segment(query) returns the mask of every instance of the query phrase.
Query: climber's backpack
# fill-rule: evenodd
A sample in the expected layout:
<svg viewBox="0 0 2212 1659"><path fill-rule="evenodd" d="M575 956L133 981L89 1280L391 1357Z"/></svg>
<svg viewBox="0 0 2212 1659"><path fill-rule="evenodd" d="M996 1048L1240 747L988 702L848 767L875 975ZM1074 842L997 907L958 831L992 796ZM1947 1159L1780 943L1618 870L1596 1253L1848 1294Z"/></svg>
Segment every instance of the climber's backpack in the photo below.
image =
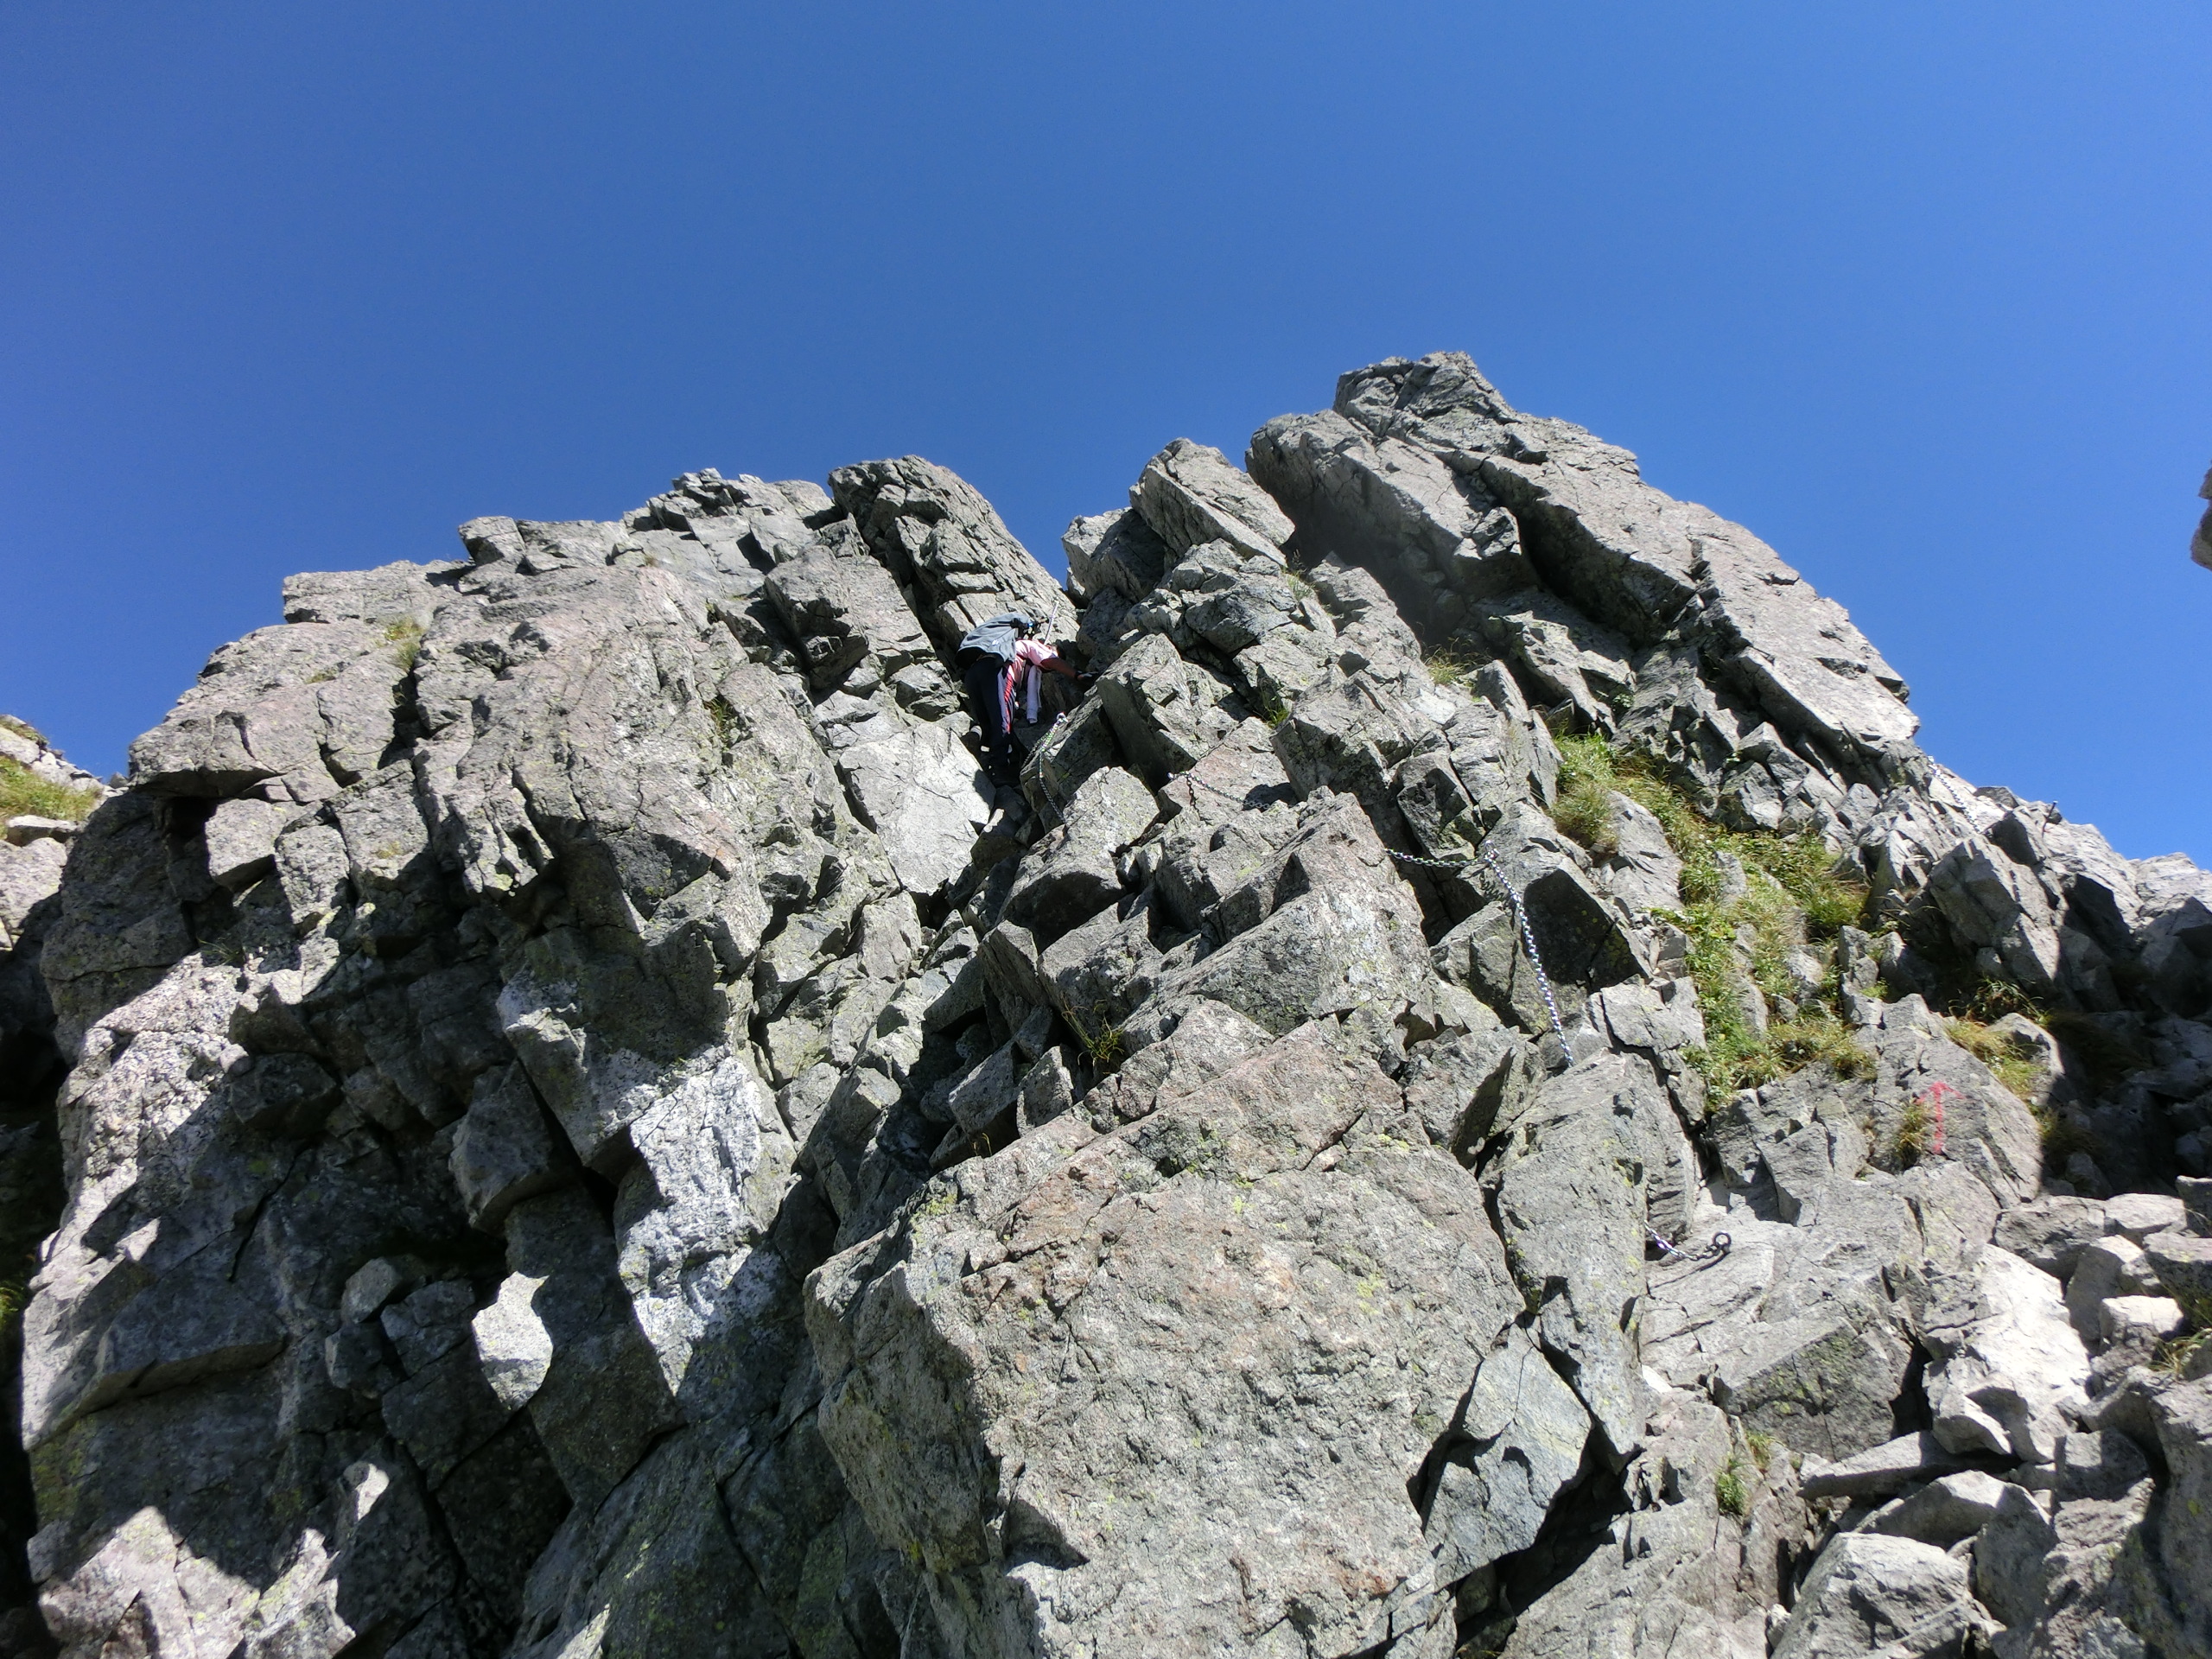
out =
<svg viewBox="0 0 2212 1659"><path fill-rule="evenodd" d="M957 662L964 668L982 657L994 657L1003 662L1014 661L1019 640L1032 625L1030 618L1022 613L1008 613L993 616L966 632L957 651Z"/></svg>

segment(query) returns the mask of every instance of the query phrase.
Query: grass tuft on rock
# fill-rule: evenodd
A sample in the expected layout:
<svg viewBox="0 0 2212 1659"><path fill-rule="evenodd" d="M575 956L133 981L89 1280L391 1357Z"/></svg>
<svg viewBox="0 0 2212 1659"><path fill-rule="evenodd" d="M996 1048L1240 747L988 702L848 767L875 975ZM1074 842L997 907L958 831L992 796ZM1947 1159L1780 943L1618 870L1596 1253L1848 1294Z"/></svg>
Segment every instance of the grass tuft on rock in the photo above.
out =
<svg viewBox="0 0 2212 1659"><path fill-rule="evenodd" d="M1878 1066L1876 1057L1859 1039L1852 1028L1825 1010L1795 1020L1770 1024L1767 1043L1785 1062L1785 1070L1793 1071L1815 1064L1827 1064L1838 1076L1848 1078L1872 1077Z"/></svg>
<svg viewBox="0 0 2212 1659"><path fill-rule="evenodd" d="M1981 1061L2003 1087L2024 1103L2033 1105L2043 1071L2034 1060L2017 1049L2008 1039L1980 1020L1965 1015L1946 1018L1943 1022L1951 1040Z"/></svg>
<svg viewBox="0 0 2212 1659"><path fill-rule="evenodd" d="M1688 1056L1713 1090L1724 1093L1762 1085L1816 1064L1826 1064L1841 1077L1872 1077L1878 1061L1847 1025L1824 1010L1789 1021L1770 1021L1764 1033L1753 1027L1732 997L1708 998L1700 981L1700 1007L1707 1022L1707 1045Z"/></svg>
<svg viewBox="0 0 2212 1659"><path fill-rule="evenodd" d="M2045 1071L2033 1053L2018 1047L1992 1027L1995 1021L2016 1013L2040 1026L2063 1046L2068 1078L2099 1096L2154 1061L2125 1022L2092 1014L2045 1007L2015 983L1986 976L1937 931L1929 930L1911 937L1912 950L1937 982L1927 999L1943 1016L1948 1036L1986 1065L1999 1084L2030 1107L2038 1125L2045 1170L2061 1173L2077 1152L2096 1159L2107 1151L2080 1109L2056 1105L2043 1096Z"/></svg>
<svg viewBox="0 0 2212 1659"><path fill-rule="evenodd" d="M726 754L743 735L743 726L734 706L718 692L706 698L703 707L715 730L717 741L722 752Z"/></svg>
<svg viewBox="0 0 2212 1659"><path fill-rule="evenodd" d="M396 647L395 653L403 673L411 673L418 660L425 631L423 624L412 618L397 619L386 625L382 638Z"/></svg>
<svg viewBox="0 0 2212 1659"><path fill-rule="evenodd" d="M2202 1329L2160 1340L2149 1363L2152 1370L2170 1376L2192 1377L2205 1375L2204 1359L2212 1356L2212 1329Z"/></svg>
<svg viewBox="0 0 2212 1659"><path fill-rule="evenodd" d="M1731 886L1730 859L1744 871L1762 873L1802 912L1809 932L1824 938L1859 920L1867 896L1864 885L1838 873L1834 857L1814 834L1733 830L1707 817L1642 754L1618 747L1601 734L1560 737L1560 798L1574 803L1570 818L1554 816L1562 830L1594 853L1600 851L1576 830L1579 827L1598 835L1599 823L1610 833L1611 796L1618 791L1653 813L1683 862L1682 894L1690 906L1717 901Z"/></svg>
<svg viewBox="0 0 2212 1659"><path fill-rule="evenodd" d="M1714 1487L1716 1503L1722 1512L1739 1518L1748 1515L1751 1506L1749 1488L1744 1478L1743 1465L1739 1458L1732 1454L1726 1465L1716 1475Z"/></svg>
<svg viewBox="0 0 2212 1659"><path fill-rule="evenodd" d="M1422 659L1433 683L1440 687L1462 685L1483 664L1483 660L1454 642L1447 641L1426 651Z"/></svg>
<svg viewBox="0 0 2212 1659"><path fill-rule="evenodd" d="M1101 1071L1112 1071L1127 1055L1126 1038L1122 1027L1109 1020L1106 1006L1099 1003L1090 1010L1096 1026L1088 1027L1071 1012L1067 1017L1088 1057Z"/></svg>
<svg viewBox="0 0 2212 1659"><path fill-rule="evenodd" d="M1562 831L1601 858L1618 850L1612 830L1614 794L1624 795L1655 815L1682 863L1683 911L1664 914L1689 938L1688 965L1707 1029L1707 1045L1693 1058L1711 1088L1723 1092L1761 1084L1813 1064L1827 1064L1846 1077L1872 1075L1874 1059L1838 1015L1838 977L1832 966L1815 994L1792 984L1786 958L1794 951L1826 942L1863 915L1867 890L1836 869L1837 861L1815 835L1734 830L1703 817L1646 757L1592 734L1559 738L1561 763L1554 817ZM1746 978L1769 999L1787 999L1799 1009L1796 1017L1770 1022L1761 1033L1746 1012L1739 985Z"/></svg>
<svg viewBox="0 0 2212 1659"><path fill-rule="evenodd" d="M1902 1110L1892 1140L1892 1152L1899 1168L1911 1168L1929 1152L1932 1144L1933 1118L1926 1107L1918 1098L1909 1101Z"/></svg>
<svg viewBox="0 0 2212 1659"><path fill-rule="evenodd" d="M1612 794L1630 792L1622 788L1622 775L1614 764L1613 752L1604 738L1595 735L1557 739L1561 759L1553 817L1562 831L1597 857L1611 857L1619 851L1613 823Z"/></svg>
<svg viewBox="0 0 2212 1659"><path fill-rule="evenodd" d="M2101 1094L2153 1060L2140 1045L2094 1014L2042 1007L2020 988L2002 981L1986 979L1946 987L1942 1000L1953 1008L1942 1020L1950 1039L1981 1061L2000 1085L2030 1107L2038 1126L2045 1169L2061 1173L2077 1152L2096 1159L2107 1150L2078 1109L2063 1108L2043 1097L2046 1072L2033 1054L2016 1046L1988 1022L2016 1012L2036 1022L2064 1045L2069 1077Z"/></svg>
<svg viewBox="0 0 2212 1659"><path fill-rule="evenodd" d="M90 786L73 786L42 778L11 758L0 756L0 823L18 817L35 817L76 823L84 821L100 801L100 791Z"/></svg>

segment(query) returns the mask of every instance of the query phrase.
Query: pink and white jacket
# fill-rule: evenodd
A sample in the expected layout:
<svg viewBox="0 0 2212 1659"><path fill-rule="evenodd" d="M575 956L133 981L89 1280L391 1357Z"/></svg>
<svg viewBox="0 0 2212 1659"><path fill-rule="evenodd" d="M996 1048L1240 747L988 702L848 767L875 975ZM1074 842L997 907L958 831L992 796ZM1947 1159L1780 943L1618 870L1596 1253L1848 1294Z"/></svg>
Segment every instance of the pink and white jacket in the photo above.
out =
<svg viewBox="0 0 2212 1659"><path fill-rule="evenodd" d="M1018 688L1025 693L1025 721L1033 724L1039 717L1042 679L1047 665L1058 664L1060 660L1051 647L1037 640L1024 639L1015 644L1015 655L1000 677L1001 713L1008 730L1014 722L1014 702Z"/></svg>

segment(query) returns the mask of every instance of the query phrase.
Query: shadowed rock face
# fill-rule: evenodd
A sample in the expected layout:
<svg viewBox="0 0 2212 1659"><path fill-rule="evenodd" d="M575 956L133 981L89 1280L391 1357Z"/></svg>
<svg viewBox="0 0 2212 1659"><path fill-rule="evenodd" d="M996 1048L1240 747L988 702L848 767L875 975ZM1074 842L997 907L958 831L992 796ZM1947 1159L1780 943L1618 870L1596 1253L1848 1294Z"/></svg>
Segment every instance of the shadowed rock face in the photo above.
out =
<svg viewBox="0 0 2212 1659"><path fill-rule="evenodd" d="M14 1559L54 1645L72 1656L1327 1656L1851 1653L2202 1646L2202 1537L2167 1519L2209 1483L2203 1366L2174 1347L2206 1316L2206 1199L2171 1170L2212 1174L2212 881L2180 858L2133 864L2049 807L1967 786L1919 753L1902 682L1846 617L1746 531L1644 486L1626 452L1509 407L1464 356L1444 354L1346 375L1332 410L1263 427L1243 468L1180 439L1146 466L1124 510L1077 519L1062 592L963 480L918 457L850 466L820 486L694 474L616 524L472 520L458 561L293 578L283 623L220 651L61 858L0 864L7 1041L57 1055L67 1081L22 1107L67 1182L28 1201L45 1240L24 1320L21 1410L39 1529ZM1859 1058L1722 1096L1700 1082L1708 1011L1758 989L1690 978L1682 856L1650 810L1616 795L1602 856L1561 830L1560 743L1571 730L1644 754L1715 823L1816 840L1869 889L1866 931L1796 946L1791 996L1834 1001ZM1097 670L1001 797L979 775L950 652L975 620L1023 607ZM2067 1018L2012 1033L2068 1161L2050 1170L2031 1110L1931 1011L1970 970Z"/></svg>
<svg viewBox="0 0 2212 1659"><path fill-rule="evenodd" d="M0 716L0 781L20 807L0 841L0 1393L12 1421L21 1387L21 1306L27 1282L37 1267L39 1244L60 1211L63 1196L60 1149L54 1123L54 1100L67 1066L54 1041L52 1006L39 968L46 938L58 910L58 893L79 813L106 794L99 781L69 763L32 728ZM0 1444L0 1653L37 1652L46 1645L28 1569L27 1545L37 1525L29 1466L13 1436ZM69 810L68 818L46 816L55 810Z"/></svg>

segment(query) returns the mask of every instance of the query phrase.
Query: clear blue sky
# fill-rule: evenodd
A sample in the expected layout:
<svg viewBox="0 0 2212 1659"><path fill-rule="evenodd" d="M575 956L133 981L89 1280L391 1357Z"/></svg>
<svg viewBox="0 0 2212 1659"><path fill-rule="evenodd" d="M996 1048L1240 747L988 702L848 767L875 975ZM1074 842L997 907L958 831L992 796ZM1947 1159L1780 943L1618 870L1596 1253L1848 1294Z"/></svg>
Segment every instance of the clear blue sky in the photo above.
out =
<svg viewBox="0 0 2212 1659"><path fill-rule="evenodd" d="M2056 801L2136 856L2180 848L2212 862L2212 576L2186 558L2212 435L2212 12L2200 3L2113 5L945 4L147 3L10 0L0 16L0 701L98 769L112 769L222 641L274 620L285 572L451 556L468 516L613 517L694 467L818 478L849 460L917 450L964 474L1050 563L1067 518L1116 505L1150 452L1184 434L1237 454L1263 418L1326 405L1338 372L1388 354L1465 348L1521 407L1570 418L1639 452L1652 481L1749 524L1852 613L1913 683L1930 751L1971 778Z"/></svg>

